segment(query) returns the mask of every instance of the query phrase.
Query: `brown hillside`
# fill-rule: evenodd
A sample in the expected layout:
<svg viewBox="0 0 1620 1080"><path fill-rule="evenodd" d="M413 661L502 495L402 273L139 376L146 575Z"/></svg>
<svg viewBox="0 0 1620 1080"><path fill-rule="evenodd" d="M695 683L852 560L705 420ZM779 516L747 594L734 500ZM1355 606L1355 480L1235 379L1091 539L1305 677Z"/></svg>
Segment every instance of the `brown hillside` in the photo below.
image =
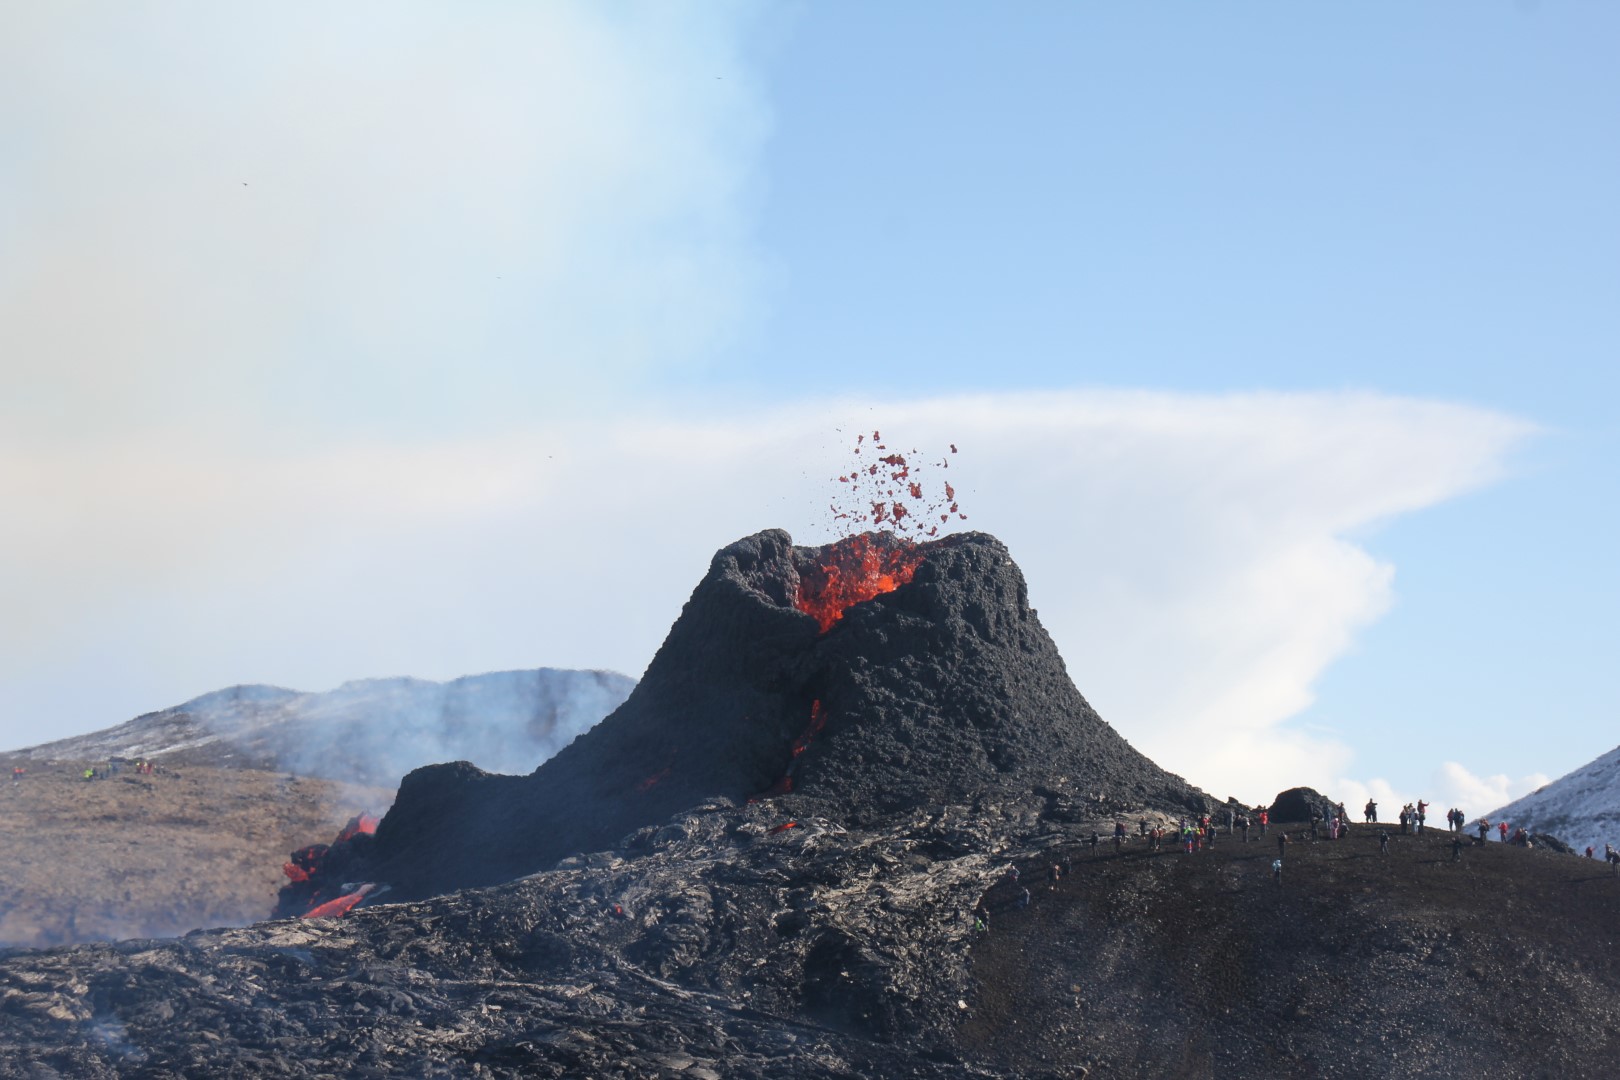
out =
<svg viewBox="0 0 1620 1080"><path fill-rule="evenodd" d="M144 776L125 766L117 776L88 782L81 777L87 763L0 762L0 945L42 946L104 939L176 935L196 928L243 924L268 917L283 878L279 869L293 848L330 839L350 816L361 811L380 812L392 800L392 791L258 771L196 766ZM27 774L15 783L10 776L14 764L26 765Z"/></svg>

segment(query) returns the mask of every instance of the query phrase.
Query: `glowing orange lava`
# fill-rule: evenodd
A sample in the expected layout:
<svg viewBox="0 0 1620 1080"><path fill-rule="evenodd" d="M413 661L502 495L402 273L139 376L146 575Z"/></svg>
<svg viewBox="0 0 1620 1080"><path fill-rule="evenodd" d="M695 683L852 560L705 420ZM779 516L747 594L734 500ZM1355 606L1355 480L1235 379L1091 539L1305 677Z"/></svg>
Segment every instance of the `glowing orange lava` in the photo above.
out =
<svg viewBox="0 0 1620 1080"><path fill-rule="evenodd" d="M643 793L649 792L672 772L672 765L668 765L659 771L648 776L637 784L637 791Z"/></svg>
<svg viewBox="0 0 1620 1080"><path fill-rule="evenodd" d="M302 917L306 919L315 918L340 917L347 915L356 905L378 889L374 884L367 883L354 892L339 897L321 904L304 913Z"/></svg>
<svg viewBox="0 0 1620 1080"><path fill-rule="evenodd" d="M813 739L825 726L826 718L820 701L816 700L812 702L811 717L805 730L792 746L792 754L795 758L808 749Z"/></svg>
<svg viewBox="0 0 1620 1080"><path fill-rule="evenodd" d="M374 834L380 822L380 818L363 813L351 819L335 840L334 845L343 843L360 834Z"/></svg>
<svg viewBox="0 0 1620 1080"><path fill-rule="evenodd" d="M796 608L816 618L823 634L830 629L850 607L910 582L922 557L917 545L909 540L894 538L887 544L875 543L872 534L857 534L825 547L821 561L801 573Z"/></svg>

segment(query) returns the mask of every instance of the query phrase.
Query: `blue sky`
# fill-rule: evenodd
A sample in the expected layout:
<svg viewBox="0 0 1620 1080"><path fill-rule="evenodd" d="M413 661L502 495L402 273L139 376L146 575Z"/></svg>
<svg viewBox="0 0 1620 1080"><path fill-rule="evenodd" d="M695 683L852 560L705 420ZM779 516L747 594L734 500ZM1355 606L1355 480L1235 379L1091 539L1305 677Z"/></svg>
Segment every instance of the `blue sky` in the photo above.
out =
<svg viewBox="0 0 1620 1080"><path fill-rule="evenodd" d="M1199 391L1364 389L1489 406L1530 420L1544 429L1493 488L1365 532L1366 546L1398 568L1397 604L1319 682L1320 700L1295 721L1354 727L1391 755L1437 756L1481 737L1544 746L1547 727L1570 727L1570 751L1525 764L1558 771L1613 741L1614 691L1597 678L1618 641L1601 614L1620 593L1609 550L1616 523L1616 347L1620 342L1620 140L1620 82L1607 58L1617 16L1593 5L1284 8L1238 16L1231 8L1052 5L1006 12L958 4L929 19L855 4L808 5L784 36L769 75L779 126L769 149L763 235L786 267L771 343L789 362L735 374L739 380L814 367L822 379L873 388L1143 386Z"/></svg>
<svg viewBox="0 0 1620 1080"><path fill-rule="evenodd" d="M286 5L270 19L183 2L158 8L12 6L0 19L0 494L16 512L0 540L6 659L0 666L0 740L11 746L105 726L234 682L323 689L349 678L550 665L641 669L716 547L764 526L827 539L822 504L857 425L933 450L957 440L970 523L1007 539L1082 691L1135 743L1198 783L1256 800L1292 783L1487 809L1612 748L1616 691L1601 674L1617 647L1615 349L1620 340L1620 80L1610 56L1620 12L1575 3L1137 8L1097 4L540 5Z"/></svg>

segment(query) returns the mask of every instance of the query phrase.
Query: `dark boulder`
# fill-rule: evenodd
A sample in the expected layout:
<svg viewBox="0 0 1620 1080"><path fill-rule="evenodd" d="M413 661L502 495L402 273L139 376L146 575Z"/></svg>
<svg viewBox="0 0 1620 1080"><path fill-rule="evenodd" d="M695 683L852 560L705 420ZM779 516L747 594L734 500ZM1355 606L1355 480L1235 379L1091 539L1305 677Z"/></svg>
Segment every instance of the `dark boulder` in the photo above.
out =
<svg viewBox="0 0 1620 1080"><path fill-rule="evenodd" d="M1277 795L1269 808L1269 815L1273 822L1282 823L1309 822L1313 808L1320 813L1326 805L1336 805L1324 795L1309 787L1295 787L1282 792Z"/></svg>

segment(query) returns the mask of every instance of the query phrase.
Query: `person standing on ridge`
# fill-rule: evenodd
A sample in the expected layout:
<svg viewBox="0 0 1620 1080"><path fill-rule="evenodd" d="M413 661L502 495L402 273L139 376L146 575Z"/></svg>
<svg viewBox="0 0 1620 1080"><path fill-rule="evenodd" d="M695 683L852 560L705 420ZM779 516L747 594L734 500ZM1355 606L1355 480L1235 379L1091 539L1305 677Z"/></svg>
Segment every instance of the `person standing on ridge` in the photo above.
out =
<svg viewBox="0 0 1620 1080"><path fill-rule="evenodd" d="M1497 823L1497 827L1499 831L1499 836L1500 842L1507 843L1509 828L1509 823L1504 820Z"/></svg>

